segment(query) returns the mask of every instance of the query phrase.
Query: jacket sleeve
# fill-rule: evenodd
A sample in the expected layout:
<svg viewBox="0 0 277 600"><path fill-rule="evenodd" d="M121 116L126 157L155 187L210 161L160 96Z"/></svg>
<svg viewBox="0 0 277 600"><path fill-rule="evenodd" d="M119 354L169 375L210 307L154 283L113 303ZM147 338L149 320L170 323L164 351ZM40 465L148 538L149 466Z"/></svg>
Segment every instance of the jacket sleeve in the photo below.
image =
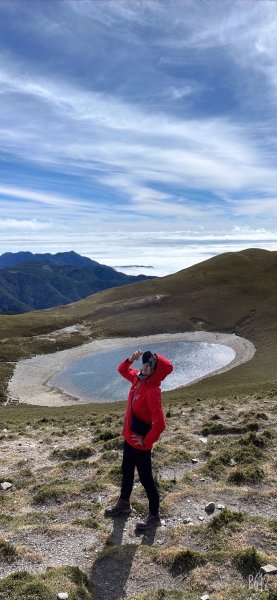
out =
<svg viewBox="0 0 277 600"><path fill-rule="evenodd" d="M151 429L144 438L143 441L146 448L156 442L166 427L166 424L163 412L161 400L161 390L157 387L152 388L154 389L148 391L148 404L151 411L152 425Z"/></svg>
<svg viewBox="0 0 277 600"><path fill-rule="evenodd" d="M128 358L120 363L117 370L123 377L132 383L134 377L138 372L139 371L132 368L131 363L129 363Z"/></svg>

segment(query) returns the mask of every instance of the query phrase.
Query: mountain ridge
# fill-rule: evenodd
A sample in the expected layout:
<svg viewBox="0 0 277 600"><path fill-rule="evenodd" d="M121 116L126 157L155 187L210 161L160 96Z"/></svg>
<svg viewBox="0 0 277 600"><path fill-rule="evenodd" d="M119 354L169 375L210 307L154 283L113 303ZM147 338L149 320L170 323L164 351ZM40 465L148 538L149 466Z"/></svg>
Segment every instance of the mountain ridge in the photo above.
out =
<svg viewBox="0 0 277 600"><path fill-rule="evenodd" d="M46 309L56 306L68 304L110 287L139 282L149 277L145 275L130 276L117 271L111 267L101 264L86 257L81 256L74 252L59 253L54 255L45 254L34 254L27 252L9 253L0 256L0 314L17 314L33 310Z"/></svg>
<svg viewBox="0 0 277 600"><path fill-rule="evenodd" d="M33 253L29 251L20 251L18 252L7 252L1 255L0 256L0 269L11 267L27 261L32 261L36 262L39 261L45 262L46 261L58 265L66 265L86 266L99 265L100 263L89 258L78 254L74 251L59 252L54 254L48 253Z"/></svg>
<svg viewBox="0 0 277 600"><path fill-rule="evenodd" d="M241 390L276 385L277 323L277 252L254 249L249 249L239 252L222 254L166 277L149 279L138 283L104 290L79 301L64 306L17 315L2 315L0 322L0 340L4 340L0 347L0 370L3 374L2 387L5 395L5 382L10 369L6 362L30 356L61 350L82 344L94 339L114 337L137 337L165 333L177 333L193 331L203 331L233 333L251 341L256 346L256 354L252 360L224 374L206 379L205 383L193 384L193 388L207 395L209 390L214 395L216 388L223 394L226 389ZM78 331L63 334L63 328L78 324ZM59 330L59 334L52 343L50 332Z"/></svg>

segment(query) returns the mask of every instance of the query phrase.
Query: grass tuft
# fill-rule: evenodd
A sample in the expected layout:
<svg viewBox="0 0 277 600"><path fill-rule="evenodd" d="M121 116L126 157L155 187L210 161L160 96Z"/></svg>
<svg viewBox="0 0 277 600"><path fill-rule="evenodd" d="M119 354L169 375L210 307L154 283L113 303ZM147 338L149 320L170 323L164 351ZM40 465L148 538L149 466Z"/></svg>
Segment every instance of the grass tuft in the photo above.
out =
<svg viewBox="0 0 277 600"><path fill-rule="evenodd" d="M254 547L249 547L244 549L237 552L234 557L233 561L238 570L245 576L250 575L250 574L255 575L260 569L263 563L263 560L261 556Z"/></svg>
<svg viewBox="0 0 277 600"><path fill-rule="evenodd" d="M14 561L17 555L17 553L16 549L14 545L8 542L3 539L0 539L0 561L3 561L10 562Z"/></svg>
<svg viewBox="0 0 277 600"><path fill-rule="evenodd" d="M0 583L0 596L6 600L17 600L21 598L25 600L52 600L57 597L57 591L61 588L66 589L69 594L70 600L95 600L89 588L89 583L85 574L80 571L77 567L62 567L60 568L50 568L44 573L40 575L32 575L25 571L16 572L1 580Z"/></svg>
<svg viewBox="0 0 277 600"><path fill-rule="evenodd" d="M82 460L88 458L93 454L93 449L89 446L79 446L77 447L70 448L64 449L55 449L51 454L51 458L56 458L62 460L70 460L75 461Z"/></svg>
<svg viewBox="0 0 277 600"><path fill-rule="evenodd" d="M265 475L264 471L261 467L256 464L250 466L237 468L229 474L228 478L228 482L237 485L251 484L255 484L259 483L264 479Z"/></svg>
<svg viewBox="0 0 277 600"><path fill-rule="evenodd" d="M190 550L191 549L187 549L181 551L177 553L172 562L170 569L173 575L179 575L190 571L198 566L205 564L206 561L202 554L198 552Z"/></svg>
<svg viewBox="0 0 277 600"><path fill-rule="evenodd" d="M202 431L202 435L206 437L210 435L228 435L241 434L245 433L249 431L258 431L260 425L256 422L249 422L244 425L238 426L229 425L225 425L221 423L215 422L208 422L203 425Z"/></svg>
<svg viewBox="0 0 277 600"><path fill-rule="evenodd" d="M240 512L233 512L225 508L219 514L214 516L208 523L207 527L217 532L225 528L234 528L235 525L244 521L244 515Z"/></svg>
<svg viewBox="0 0 277 600"><path fill-rule="evenodd" d="M67 498L68 494L73 491L74 487L74 483L64 483L54 481L56 482L41 484L34 487L33 504L36 505L42 505L46 504L50 502L60 503Z"/></svg>

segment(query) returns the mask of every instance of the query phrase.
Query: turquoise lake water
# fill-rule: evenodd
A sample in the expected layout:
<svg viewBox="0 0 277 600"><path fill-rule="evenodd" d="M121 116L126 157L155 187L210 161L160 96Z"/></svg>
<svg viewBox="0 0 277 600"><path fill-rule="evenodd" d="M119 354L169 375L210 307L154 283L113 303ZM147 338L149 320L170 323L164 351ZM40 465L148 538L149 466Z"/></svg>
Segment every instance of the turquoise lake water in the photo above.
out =
<svg viewBox="0 0 277 600"><path fill-rule="evenodd" d="M113 350L102 351L77 359L69 364L49 380L48 385L53 386L85 402L110 402L126 400L130 384L117 373L117 365L136 349L132 346ZM180 342L166 342L148 345L140 349L144 351L149 350L165 356L174 363L174 370L162 384L162 390L172 390L189 383L229 364L236 356L235 351L227 346L203 342ZM141 368L141 361L137 361L133 366L137 368Z"/></svg>

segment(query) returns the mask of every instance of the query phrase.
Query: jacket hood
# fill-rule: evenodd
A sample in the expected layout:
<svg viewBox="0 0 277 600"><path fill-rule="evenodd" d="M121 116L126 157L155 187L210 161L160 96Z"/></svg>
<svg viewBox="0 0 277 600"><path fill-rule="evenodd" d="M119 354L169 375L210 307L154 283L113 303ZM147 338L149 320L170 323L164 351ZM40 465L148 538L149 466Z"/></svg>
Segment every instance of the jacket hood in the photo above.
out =
<svg viewBox="0 0 277 600"><path fill-rule="evenodd" d="M155 370L153 374L149 377L148 382L149 380L149 384L154 384L159 385L173 370L173 364L165 357L163 355L155 354L157 358L157 365Z"/></svg>

